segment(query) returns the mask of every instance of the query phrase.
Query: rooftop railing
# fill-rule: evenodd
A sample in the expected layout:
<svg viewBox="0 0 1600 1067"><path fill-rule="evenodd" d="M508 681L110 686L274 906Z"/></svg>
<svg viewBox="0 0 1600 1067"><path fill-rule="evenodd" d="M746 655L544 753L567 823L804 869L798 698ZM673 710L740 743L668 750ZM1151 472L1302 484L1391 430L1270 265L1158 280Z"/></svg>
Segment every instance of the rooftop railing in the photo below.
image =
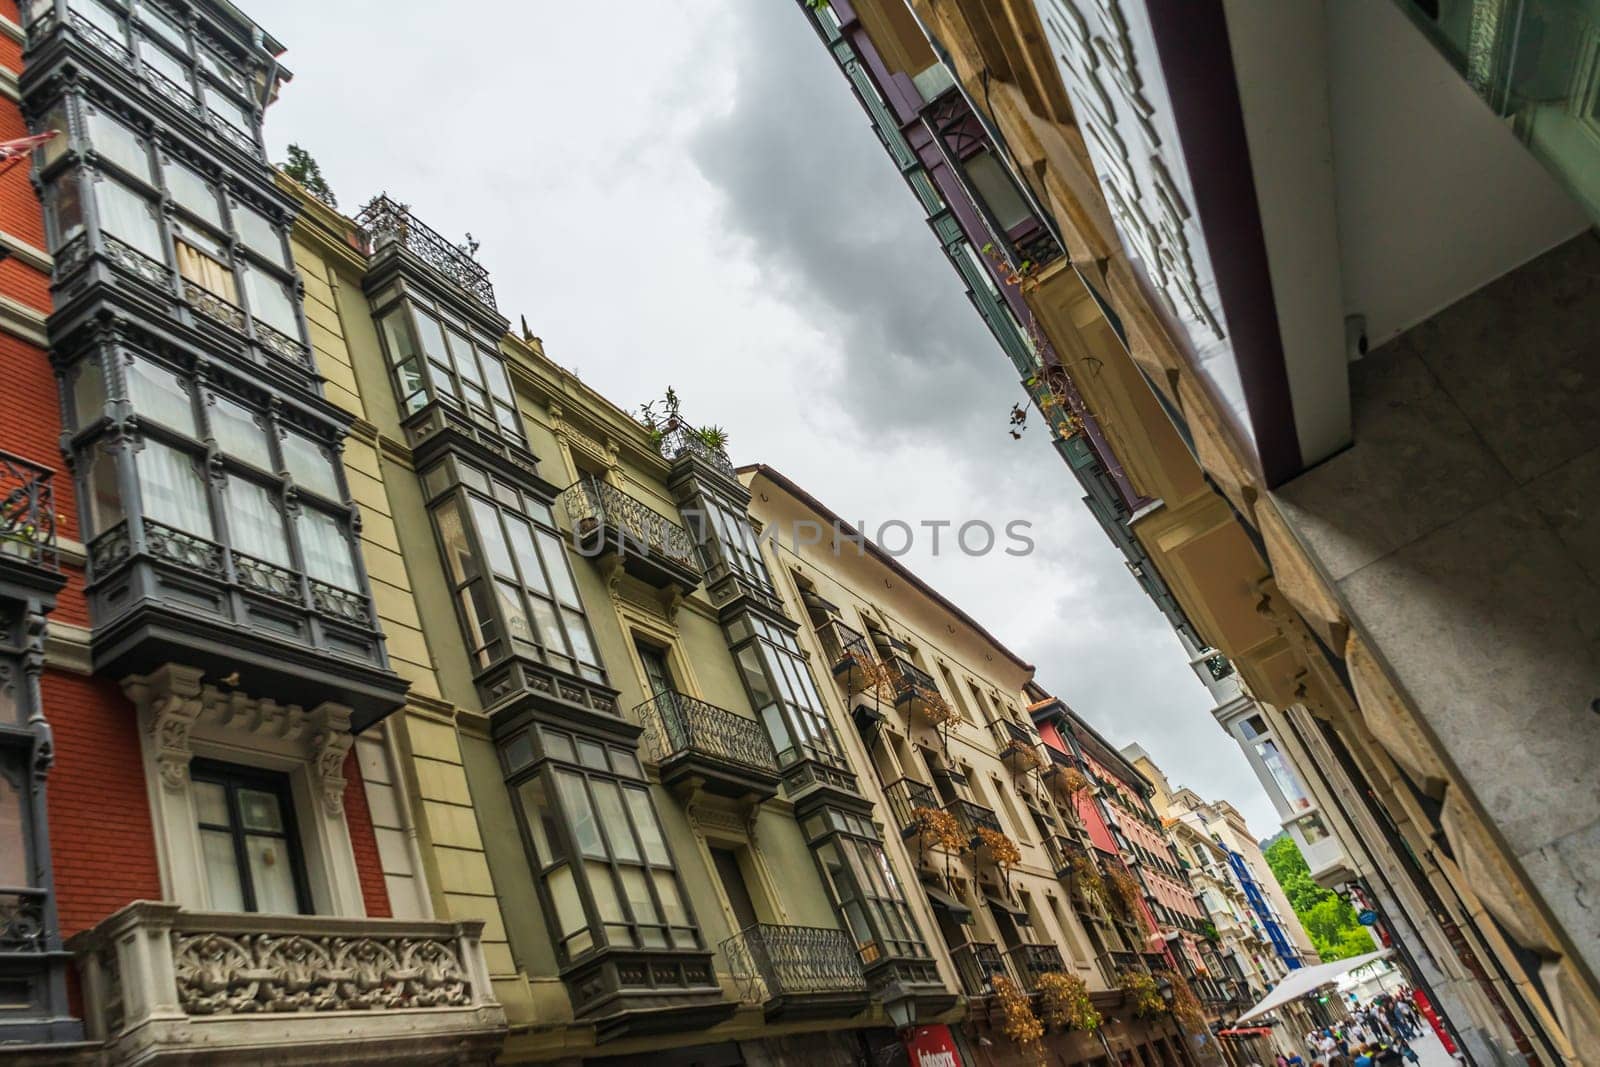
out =
<svg viewBox="0 0 1600 1067"><path fill-rule="evenodd" d="M407 205L380 194L364 206L355 221L366 234L373 254L390 242L395 242L443 275L492 310L498 310L487 270L475 260L468 248L450 241L414 216Z"/></svg>

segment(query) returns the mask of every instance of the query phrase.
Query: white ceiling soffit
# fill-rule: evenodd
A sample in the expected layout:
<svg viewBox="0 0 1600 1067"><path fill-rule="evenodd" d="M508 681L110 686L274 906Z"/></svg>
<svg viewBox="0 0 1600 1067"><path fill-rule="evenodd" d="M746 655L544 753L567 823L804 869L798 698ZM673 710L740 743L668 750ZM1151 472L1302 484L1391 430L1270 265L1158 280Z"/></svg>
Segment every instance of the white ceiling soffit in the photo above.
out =
<svg viewBox="0 0 1600 1067"><path fill-rule="evenodd" d="M1340 0L1326 4L1334 167L1337 183L1338 233L1346 313L1365 315L1369 344L1375 347L1588 227L1585 213L1392 0Z"/></svg>

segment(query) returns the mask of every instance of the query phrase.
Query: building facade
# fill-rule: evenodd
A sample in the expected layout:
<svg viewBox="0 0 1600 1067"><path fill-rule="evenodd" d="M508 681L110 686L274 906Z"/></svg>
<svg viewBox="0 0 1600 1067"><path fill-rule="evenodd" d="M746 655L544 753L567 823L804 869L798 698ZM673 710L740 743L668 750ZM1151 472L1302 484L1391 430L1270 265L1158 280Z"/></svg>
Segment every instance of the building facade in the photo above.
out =
<svg viewBox="0 0 1600 1067"><path fill-rule="evenodd" d="M1596 855L1595 733L1587 727L1600 646L1584 620L1597 596L1581 501L1591 498L1597 421L1580 337L1591 332L1594 243L1579 128L1594 69L1581 45L1594 31L1575 10L1542 5L1525 37L1492 6L1368 0L1340 5L1169 5L1151 2L849 0L800 9L840 65L948 249L954 236L992 254L962 275L1085 490L1087 502L1186 646L1237 671L1250 695L1275 714L1307 715L1305 752L1321 752L1362 842L1340 841L1357 874L1349 893L1377 895L1414 970L1473 1062L1592 1062L1600 1007L1594 915L1577 904ZM933 155L945 161L936 199L918 184ZM1529 352L1513 373L1499 356Z"/></svg>

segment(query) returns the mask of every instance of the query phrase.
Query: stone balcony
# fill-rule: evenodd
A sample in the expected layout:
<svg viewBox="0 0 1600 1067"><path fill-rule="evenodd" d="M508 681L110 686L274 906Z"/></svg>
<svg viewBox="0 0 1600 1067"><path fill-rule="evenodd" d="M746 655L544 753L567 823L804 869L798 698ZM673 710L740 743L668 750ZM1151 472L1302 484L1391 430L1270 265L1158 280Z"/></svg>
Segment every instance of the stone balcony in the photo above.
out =
<svg viewBox="0 0 1600 1067"><path fill-rule="evenodd" d="M489 1064L506 1036L506 1018L493 993L480 941L482 921L444 922L310 916L188 912L173 903L136 901L69 941L82 975L86 1029L115 1063L267 1063L278 1057L296 1064Z"/></svg>

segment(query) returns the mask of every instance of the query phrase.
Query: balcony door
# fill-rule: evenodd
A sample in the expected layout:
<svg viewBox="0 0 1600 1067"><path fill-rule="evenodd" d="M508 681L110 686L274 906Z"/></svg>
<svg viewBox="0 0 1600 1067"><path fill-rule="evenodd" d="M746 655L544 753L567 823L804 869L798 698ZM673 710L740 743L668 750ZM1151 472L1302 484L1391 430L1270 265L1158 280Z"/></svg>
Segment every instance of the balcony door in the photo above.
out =
<svg viewBox="0 0 1600 1067"><path fill-rule="evenodd" d="M287 777L283 774L218 762L195 760L191 766L192 789L211 911L282 913L308 913L312 911Z"/></svg>
<svg viewBox="0 0 1600 1067"><path fill-rule="evenodd" d="M731 849L713 847L709 849L720 882L734 915L736 928L742 931L758 924L759 920L754 901L740 865L737 852Z"/></svg>
<svg viewBox="0 0 1600 1067"><path fill-rule="evenodd" d="M660 697L664 694L671 693L675 688L667 659L666 652L658 647L639 642L636 647L646 678L648 689L652 697Z"/></svg>

